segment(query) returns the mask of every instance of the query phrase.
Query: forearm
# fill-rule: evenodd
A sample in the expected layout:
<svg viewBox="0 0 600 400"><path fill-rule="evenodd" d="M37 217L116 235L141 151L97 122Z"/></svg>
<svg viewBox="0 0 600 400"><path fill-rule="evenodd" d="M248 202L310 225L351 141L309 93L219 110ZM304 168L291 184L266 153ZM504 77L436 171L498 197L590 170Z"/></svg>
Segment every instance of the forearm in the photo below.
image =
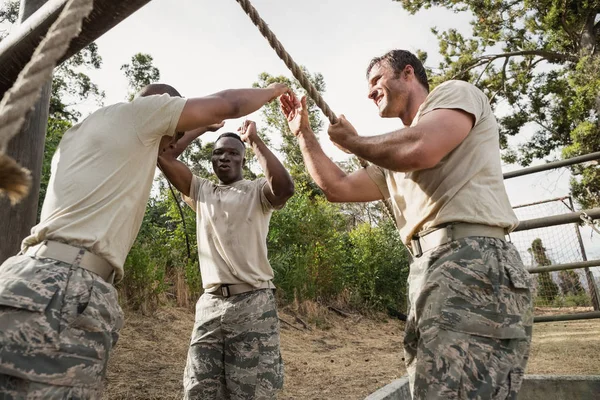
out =
<svg viewBox="0 0 600 400"><path fill-rule="evenodd" d="M258 136L251 142L252 148L267 179L274 195L278 197L288 197L292 195L294 191L294 185L291 176L279 160Z"/></svg>
<svg viewBox="0 0 600 400"><path fill-rule="evenodd" d="M165 150L165 154L175 159L177 159L193 141L206 132L207 132L207 127L202 127L200 128L186 132L176 143L171 145Z"/></svg>
<svg viewBox="0 0 600 400"><path fill-rule="evenodd" d="M172 157L171 155L163 153L164 154L158 157L158 163L161 170L169 181L185 196L189 196L192 178L192 174L188 167L183 163Z"/></svg>
<svg viewBox="0 0 600 400"><path fill-rule="evenodd" d="M315 182L324 192L328 196L335 193L334 185L346 177L346 173L342 170L326 155L312 130L307 130L300 133L298 138L300 147L307 170Z"/></svg>
<svg viewBox="0 0 600 400"><path fill-rule="evenodd" d="M232 89L223 91L214 95L221 98L230 105L229 110L229 114L222 119L232 119L241 117L250 114L259 109L265 104L272 100L276 96L276 92L272 89L268 88L249 88L245 89Z"/></svg>
<svg viewBox="0 0 600 400"><path fill-rule="evenodd" d="M417 128L411 127L381 135L373 136L349 136L340 145L354 154L379 166L393 171L406 172L429 168L424 162L428 159L423 153L423 148L422 141L423 133Z"/></svg>

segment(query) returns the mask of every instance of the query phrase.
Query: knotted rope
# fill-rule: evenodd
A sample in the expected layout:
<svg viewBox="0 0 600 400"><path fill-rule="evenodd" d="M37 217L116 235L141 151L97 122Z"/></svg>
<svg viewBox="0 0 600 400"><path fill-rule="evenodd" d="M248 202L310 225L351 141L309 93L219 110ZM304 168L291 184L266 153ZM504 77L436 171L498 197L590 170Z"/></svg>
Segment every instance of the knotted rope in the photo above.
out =
<svg viewBox="0 0 600 400"><path fill-rule="evenodd" d="M67 50L72 39L78 36L81 30L83 20L93 10L93 0L69 0L60 14L34 52L31 59L18 76L11 89L6 92L0 104L0 196L7 195L13 205L20 201L29 191L31 180L29 171L19 166L17 162L5 154L9 142L20 130L27 114L33 107L39 96L43 85L51 79L52 73L58 61Z"/></svg>
<svg viewBox="0 0 600 400"><path fill-rule="evenodd" d="M293 59L265 22L260 16L249 0L236 0L262 34L267 40L273 49L279 57L286 65L307 93L315 102L332 124L338 123L338 119L331 109L297 63ZM383 201L384 205L389 217L394 221L394 215L391 206L387 201ZM367 161L359 157L357 157L362 167L365 168L369 165Z"/></svg>

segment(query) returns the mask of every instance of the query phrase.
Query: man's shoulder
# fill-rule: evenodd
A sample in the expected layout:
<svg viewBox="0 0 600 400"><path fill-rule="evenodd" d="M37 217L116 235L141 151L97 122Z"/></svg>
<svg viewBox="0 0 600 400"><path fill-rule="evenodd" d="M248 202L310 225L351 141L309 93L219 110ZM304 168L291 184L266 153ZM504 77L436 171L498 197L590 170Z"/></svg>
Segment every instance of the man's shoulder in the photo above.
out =
<svg viewBox="0 0 600 400"><path fill-rule="evenodd" d="M460 93L470 94L480 96L485 96L485 94L476 86L471 83L465 81L459 80L448 80L435 87L433 91L429 95L429 97L434 97L443 93L453 92Z"/></svg>

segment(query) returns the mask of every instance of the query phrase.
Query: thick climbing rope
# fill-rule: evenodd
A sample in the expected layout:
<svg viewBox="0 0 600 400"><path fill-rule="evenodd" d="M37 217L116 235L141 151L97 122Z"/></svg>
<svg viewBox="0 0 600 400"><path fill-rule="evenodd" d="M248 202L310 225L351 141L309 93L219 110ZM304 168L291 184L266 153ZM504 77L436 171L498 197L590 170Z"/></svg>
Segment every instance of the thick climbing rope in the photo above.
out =
<svg viewBox="0 0 600 400"><path fill-rule="evenodd" d="M265 22L260 16L249 0L236 0L262 34L267 40L275 52L286 65L307 93L315 102L332 124L338 123L338 119L331 109L297 63L293 59ZM390 218L395 222L394 214L390 204L386 201L383 201L386 210ZM360 163L363 168L367 168L368 164L364 159L358 157Z"/></svg>
<svg viewBox="0 0 600 400"><path fill-rule="evenodd" d="M11 89L6 92L0 104L0 196L6 194L14 205L28 193L31 182L29 171L21 167L11 158L5 154L9 142L20 130L25 120L27 113L32 109L40 94L42 86L51 79L52 72L58 61L67 50L72 39L78 36L81 30L83 20L93 10L93 0L69 0L60 14L34 52L31 59L18 76Z"/></svg>

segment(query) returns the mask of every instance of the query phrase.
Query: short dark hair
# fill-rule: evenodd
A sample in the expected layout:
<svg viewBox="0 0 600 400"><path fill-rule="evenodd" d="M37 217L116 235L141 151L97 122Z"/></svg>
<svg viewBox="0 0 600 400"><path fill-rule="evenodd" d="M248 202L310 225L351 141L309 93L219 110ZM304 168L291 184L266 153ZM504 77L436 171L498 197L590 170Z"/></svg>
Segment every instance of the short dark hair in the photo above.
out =
<svg viewBox="0 0 600 400"><path fill-rule="evenodd" d="M429 92L429 84L425 69L422 63L415 55L408 51L404 50L392 50L381 56L373 58L368 66L366 74L368 78L372 68L384 61L388 62L393 69L397 77L404 70L407 65L412 65L415 75L415 76L420 84L426 88L427 92Z"/></svg>
<svg viewBox="0 0 600 400"><path fill-rule="evenodd" d="M227 132L222 134L215 140L215 143L219 141L219 140L223 138L230 137L238 140L244 147L245 149L245 144L240 137L240 136L235 133L231 132Z"/></svg>
<svg viewBox="0 0 600 400"><path fill-rule="evenodd" d="M153 95L158 95L167 94L172 97L182 97L180 93L173 87L166 84L156 83L154 84L150 84L146 86L139 91L137 95L139 97L145 97Z"/></svg>

